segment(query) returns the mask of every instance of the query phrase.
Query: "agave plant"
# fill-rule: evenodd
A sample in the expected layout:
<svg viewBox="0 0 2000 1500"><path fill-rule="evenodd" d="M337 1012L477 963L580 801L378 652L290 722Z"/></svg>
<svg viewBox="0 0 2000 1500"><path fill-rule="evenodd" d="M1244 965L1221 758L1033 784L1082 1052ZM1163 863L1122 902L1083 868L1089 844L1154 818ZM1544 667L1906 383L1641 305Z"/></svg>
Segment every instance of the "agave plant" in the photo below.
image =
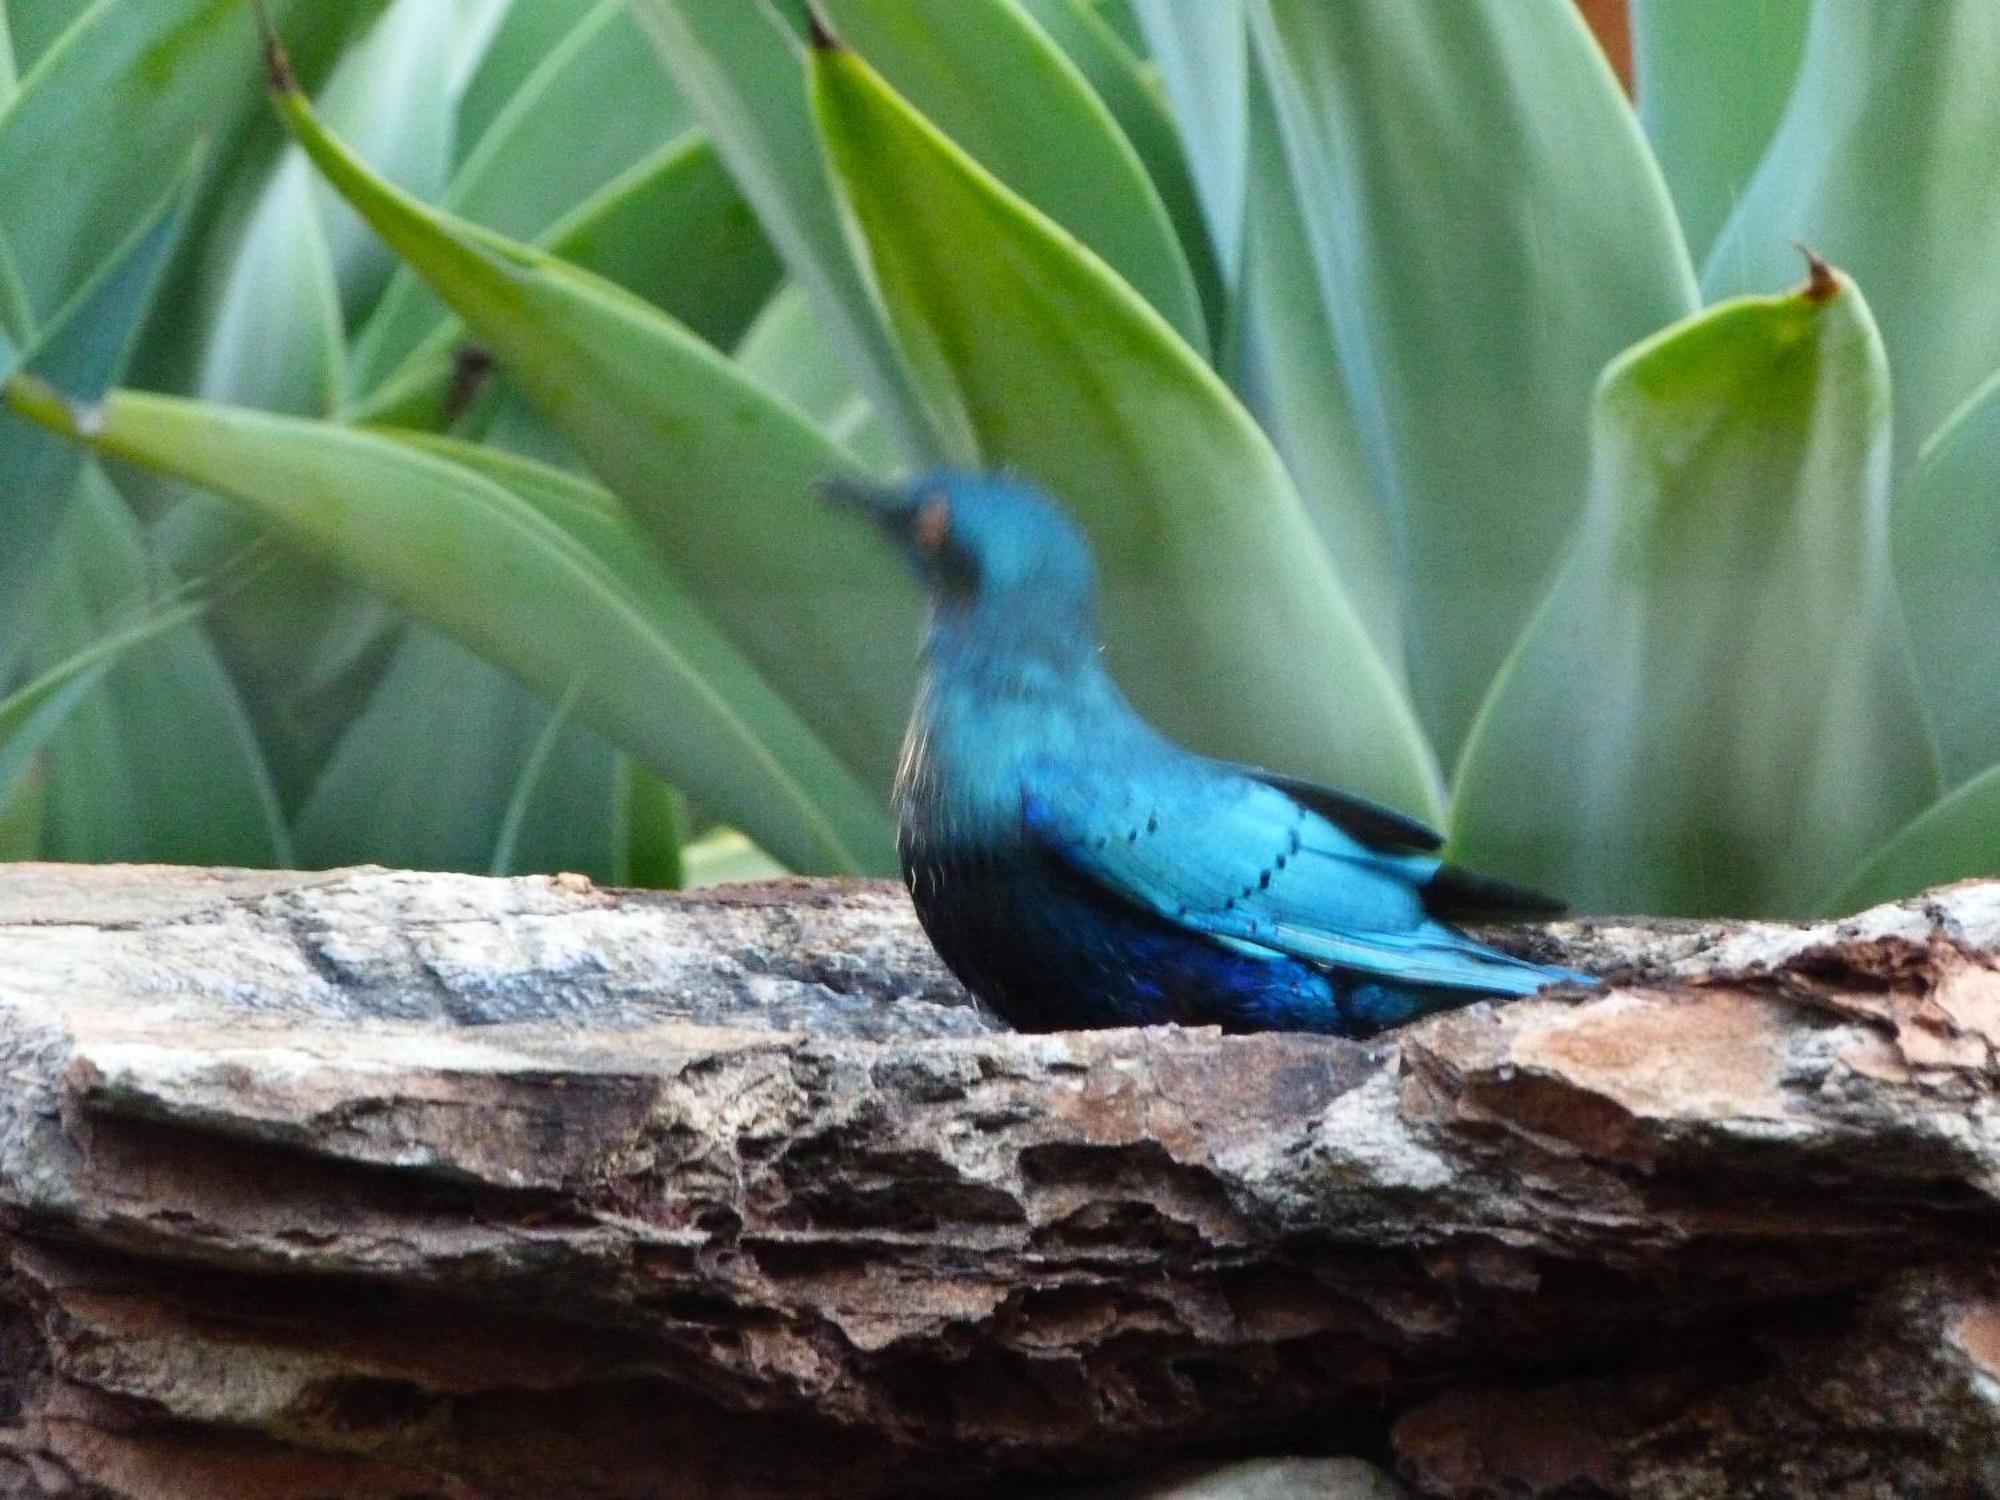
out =
<svg viewBox="0 0 2000 1500"><path fill-rule="evenodd" d="M886 784L908 692L917 600L893 559L805 497L825 472L976 463L1027 473L1075 508L1102 555L1112 666L1147 714L1202 749L1329 780L1446 824L1464 858L1599 909L1797 914L2000 867L2000 279L1992 271L2000 11L1987 0L1633 0L1636 110L1567 0L830 0L419 0L347 9L274 3L276 130L259 123L252 23L231 0L102 0L61 30L45 6L5 0L24 74L0 121L0 322L9 338L6 508L18 673L53 666L190 577L208 602L120 653L41 750L38 848L89 858L124 852L106 815L146 798L147 853L260 860L357 858L675 878L681 801L801 871L887 868ZM113 137L79 170L46 150L108 99Z"/></svg>

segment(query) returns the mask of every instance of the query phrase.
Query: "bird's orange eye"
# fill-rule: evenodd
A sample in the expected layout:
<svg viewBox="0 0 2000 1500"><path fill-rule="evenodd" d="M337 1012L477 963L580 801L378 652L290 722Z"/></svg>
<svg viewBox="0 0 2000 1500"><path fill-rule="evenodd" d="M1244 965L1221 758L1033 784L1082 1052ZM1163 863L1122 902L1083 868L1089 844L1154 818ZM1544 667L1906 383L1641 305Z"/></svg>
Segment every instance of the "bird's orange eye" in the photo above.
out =
<svg viewBox="0 0 2000 1500"><path fill-rule="evenodd" d="M913 533L920 548L927 553L935 554L942 551L948 538L950 527L950 511L948 502L942 495L925 501L917 513Z"/></svg>

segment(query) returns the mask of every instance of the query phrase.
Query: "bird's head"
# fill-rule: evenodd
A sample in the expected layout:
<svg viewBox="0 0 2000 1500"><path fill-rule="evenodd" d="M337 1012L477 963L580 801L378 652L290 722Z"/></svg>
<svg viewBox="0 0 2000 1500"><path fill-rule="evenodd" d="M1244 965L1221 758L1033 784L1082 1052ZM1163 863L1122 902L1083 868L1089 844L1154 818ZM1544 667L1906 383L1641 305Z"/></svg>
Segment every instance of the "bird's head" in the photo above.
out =
<svg viewBox="0 0 2000 1500"><path fill-rule="evenodd" d="M1053 500L1025 481L993 474L938 470L905 483L887 485L844 478L828 479L818 487L823 497L871 517L901 546L938 602L947 608L989 604L1053 611L1088 610L1096 587L1090 550L1081 529Z"/></svg>

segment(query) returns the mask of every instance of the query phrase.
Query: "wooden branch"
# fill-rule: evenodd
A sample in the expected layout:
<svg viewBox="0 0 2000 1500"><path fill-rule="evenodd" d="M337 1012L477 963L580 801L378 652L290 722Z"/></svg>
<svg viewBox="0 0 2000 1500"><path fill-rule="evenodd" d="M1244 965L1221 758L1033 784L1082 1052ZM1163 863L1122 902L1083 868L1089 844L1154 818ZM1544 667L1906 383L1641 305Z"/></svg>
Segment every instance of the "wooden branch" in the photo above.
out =
<svg viewBox="0 0 2000 1500"><path fill-rule="evenodd" d="M1833 926L1593 924L1514 932L1507 942L1617 977L1613 993L1472 1008L1370 1044L1171 1029L1019 1036L983 1019L936 964L895 887L801 882L676 897L597 890L578 878L502 881L364 870L324 874L0 866L0 1231L9 1261L0 1329L0 1495L626 1497L1038 1493L1048 1481L1139 1475L1185 1458L1353 1452L1396 1466L1422 1496L2000 1494L2000 1124L2000 884L1969 884Z"/></svg>

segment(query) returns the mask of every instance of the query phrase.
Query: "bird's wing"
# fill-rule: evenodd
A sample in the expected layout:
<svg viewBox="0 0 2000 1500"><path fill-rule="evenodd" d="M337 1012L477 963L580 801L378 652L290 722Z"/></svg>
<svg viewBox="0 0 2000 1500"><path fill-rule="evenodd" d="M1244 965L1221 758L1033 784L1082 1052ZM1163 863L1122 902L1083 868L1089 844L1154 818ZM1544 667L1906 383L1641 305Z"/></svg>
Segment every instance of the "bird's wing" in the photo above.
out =
<svg viewBox="0 0 2000 1500"><path fill-rule="evenodd" d="M1501 993L1527 993L1550 981L1549 971L1484 946L1427 916L1420 889L1439 868L1435 857L1374 850L1273 786L1239 775L1179 773L1119 779L1049 769L1029 778L1022 821L1030 842L1077 876L1165 920L1230 944L1286 954L1302 960L1420 983Z"/></svg>
<svg viewBox="0 0 2000 1500"><path fill-rule="evenodd" d="M1433 851L1443 847L1444 836L1419 819L1366 799L1298 778L1252 766L1218 762L1218 767L1272 787L1302 806L1330 822L1364 845L1382 851Z"/></svg>

